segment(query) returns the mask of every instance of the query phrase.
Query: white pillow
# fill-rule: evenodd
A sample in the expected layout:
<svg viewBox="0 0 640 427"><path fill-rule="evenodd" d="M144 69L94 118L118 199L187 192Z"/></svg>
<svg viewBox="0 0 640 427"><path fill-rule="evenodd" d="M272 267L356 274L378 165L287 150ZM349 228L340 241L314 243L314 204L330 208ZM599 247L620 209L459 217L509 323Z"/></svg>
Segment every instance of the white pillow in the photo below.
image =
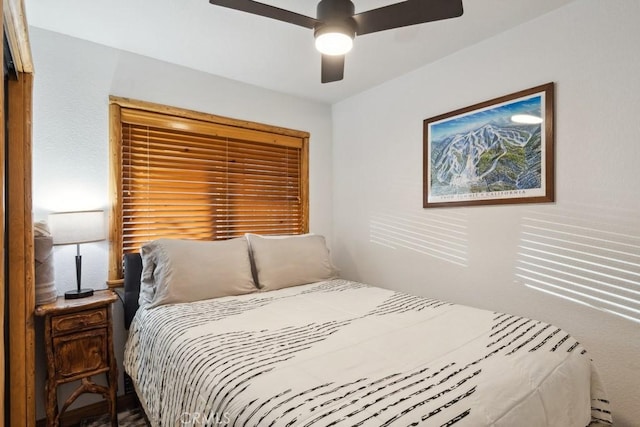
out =
<svg viewBox="0 0 640 427"><path fill-rule="evenodd" d="M220 241L205 241L166 239L155 240L142 246L141 253L143 267L139 302L150 307L171 303L189 302L225 296L245 294L258 291L252 276L247 239L242 238Z"/></svg>
<svg viewBox="0 0 640 427"><path fill-rule="evenodd" d="M273 290L331 279L337 277L337 271L331 262L328 249L323 236L311 234L287 236L262 236L254 234L245 234L249 242L256 271L258 283L261 290Z"/></svg>

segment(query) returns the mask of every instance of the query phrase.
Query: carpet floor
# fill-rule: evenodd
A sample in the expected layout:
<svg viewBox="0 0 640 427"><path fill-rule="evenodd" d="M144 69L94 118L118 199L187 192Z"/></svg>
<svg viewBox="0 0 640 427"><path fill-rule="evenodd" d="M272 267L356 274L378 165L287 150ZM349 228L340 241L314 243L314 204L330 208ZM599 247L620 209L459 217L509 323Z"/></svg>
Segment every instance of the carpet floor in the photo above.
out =
<svg viewBox="0 0 640 427"><path fill-rule="evenodd" d="M118 413L118 425L124 427L148 427L149 425L146 420L142 409L138 408L135 408L130 410L126 410ZM98 417L83 421L80 425L80 427L109 427L111 426L108 414Z"/></svg>

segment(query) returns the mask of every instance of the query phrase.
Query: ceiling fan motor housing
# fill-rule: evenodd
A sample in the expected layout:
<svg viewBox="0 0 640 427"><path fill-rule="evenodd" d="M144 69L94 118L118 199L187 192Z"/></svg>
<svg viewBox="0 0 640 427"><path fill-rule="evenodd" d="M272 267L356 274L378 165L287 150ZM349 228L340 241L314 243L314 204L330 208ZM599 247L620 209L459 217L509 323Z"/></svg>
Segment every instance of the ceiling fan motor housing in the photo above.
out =
<svg viewBox="0 0 640 427"><path fill-rule="evenodd" d="M342 33L350 36L351 38L355 37L356 29L356 22L352 17L355 12L355 7L351 0L321 0L317 6L317 20L321 22L314 28L314 34L316 37L320 34L337 30Z"/></svg>

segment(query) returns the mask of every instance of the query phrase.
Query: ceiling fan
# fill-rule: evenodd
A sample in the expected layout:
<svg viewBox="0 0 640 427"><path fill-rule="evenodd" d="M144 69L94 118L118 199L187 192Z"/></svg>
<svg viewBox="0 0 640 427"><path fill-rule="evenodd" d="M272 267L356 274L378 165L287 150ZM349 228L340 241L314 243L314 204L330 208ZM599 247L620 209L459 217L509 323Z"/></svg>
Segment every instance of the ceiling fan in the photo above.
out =
<svg viewBox="0 0 640 427"><path fill-rule="evenodd" d="M354 4L349 0L321 0L317 6L317 19L252 0L208 0L212 4L282 21L314 30L316 48L322 53L321 82L325 83L342 80L344 73L344 55L351 49L355 35L363 35L390 29L462 16L463 10L462 0L408 0L355 14Z"/></svg>

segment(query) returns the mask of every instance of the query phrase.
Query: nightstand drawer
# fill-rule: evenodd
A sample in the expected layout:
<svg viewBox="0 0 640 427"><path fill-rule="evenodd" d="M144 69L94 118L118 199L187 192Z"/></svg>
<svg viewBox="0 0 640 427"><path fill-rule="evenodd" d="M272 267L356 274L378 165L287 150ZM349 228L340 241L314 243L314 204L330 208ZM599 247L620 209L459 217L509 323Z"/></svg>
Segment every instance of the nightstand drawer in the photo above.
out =
<svg viewBox="0 0 640 427"><path fill-rule="evenodd" d="M51 320L52 334L54 336L70 332L76 332L84 329L107 325L107 308L98 308L100 309L89 310L81 312L68 314L57 316L53 316Z"/></svg>
<svg viewBox="0 0 640 427"><path fill-rule="evenodd" d="M107 329L103 328L85 332L71 334L59 337L53 339L53 343L56 349L54 360L57 378L66 379L70 379L74 377L80 377L97 373L108 370L109 366L108 352Z"/></svg>

